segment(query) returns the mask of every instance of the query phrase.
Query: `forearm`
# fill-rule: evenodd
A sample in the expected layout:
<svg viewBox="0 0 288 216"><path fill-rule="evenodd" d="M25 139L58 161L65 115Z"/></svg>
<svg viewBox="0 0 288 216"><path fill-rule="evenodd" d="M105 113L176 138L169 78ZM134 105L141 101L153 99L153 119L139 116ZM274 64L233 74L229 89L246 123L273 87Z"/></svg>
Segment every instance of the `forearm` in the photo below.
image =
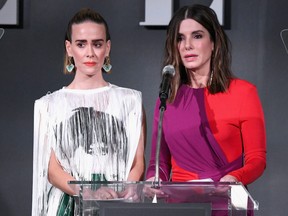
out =
<svg viewBox="0 0 288 216"><path fill-rule="evenodd" d="M146 174L146 179L148 179L155 176L156 162L157 159L159 159L159 178L163 180L164 181L168 181L170 176L171 166L171 157L170 150L166 142L165 138L162 133L160 148L159 157L160 158L156 158L156 153L158 142L158 122L159 110L158 108L161 102L157 101L154 112L153 130L152 133L152 144L151 149L150 160L148 168Z"/></svg>
<svg viewBox="0 0 288 216"><path fill-rule="evenodd" d="M170 175L170 169L171 169L170 165L166 164L160 162L159 165L159 178L164 181L169 181ZM156 166L154 161L153 159L150 163L146 173L146 179L151 179L151 177L155 178Z"/></svg>
<svg viewBox="0 0 288 216"><path fill-rule="evenodd" d="M72 181L76 179L72 177L72 176L63 170L63 172L59 172L54 174L49 174L49 181L52 185L56 187L62 191L72 196L73 195L77 194L77 192L68 185L68 181Z"/></svg>
<svg viewBox="0 0 288 216"><path fill-rule="evenodd" d="M255 160L248 162L250 163L243 166L243 167L228 174L234 176L238 181L244 183L242 184L247 185L253 182L261 176L265 170L266 164L264 159L260 160L259 159L255 159Z"/></svg>
<svg viewBox="0 0 288 216"><path fill-rule="evenodd" d="M141 131L140 135L136 152L133 162L132 167L128 176L128 181L136 181L143 180L144 176L145 168L145 155L144 157L146 142L146 117L145 112L143 107L142 114L142 122Z"/></svg>
<svg viewBox="0 0 288 216"><path fill-rule="evenodd" d="M52 150L51 153L48 169L48 179L51 184L59 189L64 192L70 195L74 195L77 194L77 191L73 189L68 185L68 181L75 180L75 178L65 171L63 169L57 160L54 152Z"/></svg>
<svg viewBox="0 0 288 216"><path fill-rule="evenodd" d="M139 181L143 180L144 175L145 165L144 160L143 163L136 164L138 165L136 166L135 166L131 169L127 180L130 181Z"/></svg>

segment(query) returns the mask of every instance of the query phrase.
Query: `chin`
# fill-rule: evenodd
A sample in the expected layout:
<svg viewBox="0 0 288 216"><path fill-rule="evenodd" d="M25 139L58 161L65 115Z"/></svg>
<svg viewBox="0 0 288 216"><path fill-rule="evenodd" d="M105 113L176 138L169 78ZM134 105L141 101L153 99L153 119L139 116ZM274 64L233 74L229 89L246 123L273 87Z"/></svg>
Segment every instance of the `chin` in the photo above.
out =
<svg viewBox="0 0 288 216"><path fill-rule="evenodd" d="M190 65L184 65L187 70L194 70L200 67L194 65L192 65L194 66Z"/></svg>

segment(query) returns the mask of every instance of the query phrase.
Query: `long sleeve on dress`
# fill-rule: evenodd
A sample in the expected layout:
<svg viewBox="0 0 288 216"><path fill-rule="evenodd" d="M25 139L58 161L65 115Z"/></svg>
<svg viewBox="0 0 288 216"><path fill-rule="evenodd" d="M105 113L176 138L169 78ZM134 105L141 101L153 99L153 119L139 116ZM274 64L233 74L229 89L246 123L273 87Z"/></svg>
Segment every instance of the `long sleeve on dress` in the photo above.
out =
<svg viewBox="0 0 288 216"><path fill-rule="evenodd" d="M172 181L186 181L195 179L210 178L218 182L223 176L229 174L234 176L245 185L254 181L262 175L266 165L266 141L264 115L256 87L245 80L232 79L228 92L211 95L206 88L202 89L194 89L184 85L180 87L176 96L175 100L172 104L168 104L163 119L163 128L160 155L160 176L164 180L168 180L171 172ZM152 139L151 156L146 176L148 178L155 175L155 157L157 134L157 130L159 111L159 100L157 100L154 116Z"/></svg>

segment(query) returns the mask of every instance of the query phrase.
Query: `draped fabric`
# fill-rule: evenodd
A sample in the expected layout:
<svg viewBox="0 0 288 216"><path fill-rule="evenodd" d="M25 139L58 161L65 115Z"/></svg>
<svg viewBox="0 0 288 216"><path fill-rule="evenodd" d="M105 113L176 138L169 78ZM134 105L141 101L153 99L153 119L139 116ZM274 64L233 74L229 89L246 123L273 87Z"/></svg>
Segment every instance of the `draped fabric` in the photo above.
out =
<svg viewBox="0 0 288 216"><path fill-rule="evenodd" d="M219 181L222 176L229 174L234 176L245 185L249 184L258 178L264 171L266 164L266 140L263 111L261 105L255 86L246 81L238 79L233 79L227 92L211 95L206 88L194 89L184 85L180 86L175 101L167 106L163 120L163 129L161 142L159 175L162 180L167 181L172 177L172 181L186 181L200 179L210 178L215 181ZM159 113L159 99L155 107L154 120L152 138L151 158L146 175L147 179L155 175L155 157L158 127Z"/></svg>
<svg viewBox="0 0 288 216"><path fill-rule="evenodd" d="M100 175L108 181L120 181L127 180L134 158L140 137L142 113L142 102L141 93L135 90L124 88L109 84L109 86L97 89L85 90L73 90L64 88L47 95L35 101L34 112L34 142L33 175L33 187L32 216L47 215L55 216L64 193L51 185L48 181L48 164L51 150L54 151L58 161L65 171L72 175L77 180L92 180L95 174Z"/></svg>

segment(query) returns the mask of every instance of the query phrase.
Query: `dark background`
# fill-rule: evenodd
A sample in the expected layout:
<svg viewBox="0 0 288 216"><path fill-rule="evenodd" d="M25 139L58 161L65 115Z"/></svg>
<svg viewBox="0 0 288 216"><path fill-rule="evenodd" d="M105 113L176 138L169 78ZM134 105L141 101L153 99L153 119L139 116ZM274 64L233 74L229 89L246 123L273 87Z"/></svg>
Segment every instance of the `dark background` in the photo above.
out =
<svg viewBox="0 0 288 216"><path fill-rule="evenodd" d="M62 68L64 45L63 39L67 23L71 16L82 7L92 7L103 15L109 24L112 40L112 48L111 59L113 67L113 73L105 76L107 81L121 86L134 88L143 92L143 102L146 110L148 127L148 133L146 155L149 161L151 129L154 105L158 92L158 87L161 81L160 73L165 36L165 28L149 28L138 25L145 19L145 4L143 0L71 0L67 1L51 0L26 0L21 2L21 18L22 26L18 28L6 28L5 33L0 42L0 148L0 213L5 216L30 215L31 210L32 188L33 121L33 110L34 100L39 98L48 92L57 90L72 80L71 76L63 75ZM280 37L280 31L288 27L288 1L248 0L236 1L228 0L228 21L230 25L226 31L233 44L233 70L236 75L253 83L257 86L265 113L267 134L267 169L262 177L249 186L251 194L260 204L260 209L256 215L267 216L278 216L287 215L288 195L287 181L288 171L287 119L288 101L288 96L286 92L288 77L288 56ZM174 0L175 9L181 6L194 3L209 5L212 1Z"/></svg>

